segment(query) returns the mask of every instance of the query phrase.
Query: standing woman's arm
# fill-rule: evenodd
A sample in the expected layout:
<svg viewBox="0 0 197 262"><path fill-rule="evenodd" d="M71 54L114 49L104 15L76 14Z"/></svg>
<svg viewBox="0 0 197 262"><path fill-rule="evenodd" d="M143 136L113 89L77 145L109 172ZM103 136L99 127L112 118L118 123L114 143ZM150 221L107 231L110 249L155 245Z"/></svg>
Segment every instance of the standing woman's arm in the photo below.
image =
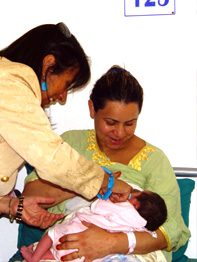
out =
<svg viewBox="0 0 197 262"><path fill-rule="evenodd" d="M24 189L22 193L22 195L27 196L36 196L51 197L55 199L55 200L53 203L45 205L42 205L42 207L47 208L54 206L62 202L63 201L74 197L78 195L75 193L62 188L49 182L38 178L38 179L35 180L31 182L31 181L26 183Z"/></svg>
<svg viewBox="0 0 197 262"><path fill-rule="evenodd" d="M0 93L1 97L0 102L0 134L3 138L3 142L10 147L13 153L9 167L9 173L4 169L8 176L11 176L25 160L30 164L35 167L40 177L53 183L78 193L88 198L94 197L98 192L103 182L104 176L104 171L97 165L89 161L80 155L67 144L62 141L61 137L54 133L51 128L50 123L45 113L41 107L41 96L39 82L33 70L27 66L6 60L4 64L4 70L0 70L1 74L4 72L4 74L0 75L1 79ZM4 157L10 159L10 155L8 156L5 151ZM15 159L20 160L16 162Z"/></svg>

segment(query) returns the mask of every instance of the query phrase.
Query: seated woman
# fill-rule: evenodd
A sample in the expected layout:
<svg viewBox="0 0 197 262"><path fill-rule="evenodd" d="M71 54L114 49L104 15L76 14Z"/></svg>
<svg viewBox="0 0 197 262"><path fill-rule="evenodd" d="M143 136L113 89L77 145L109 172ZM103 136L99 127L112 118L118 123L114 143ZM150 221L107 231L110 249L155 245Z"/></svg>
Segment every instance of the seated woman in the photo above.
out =
<svg viewBox="0 0 197 262"><path fill-rule="evenodd" d="M167 207L168 217L167 221L156 230L157 238L154 238L146 232L133 232L133 236L137 241L132 254L146 254L161 249L165 257L168 262L172 261L172 250L175 251L180 247L185 244L190 236L190 232L185 225L181 216L180 197L179 189L173 169L166 155L158 148L152 145L135 135L135 131L137 123L138 117L141 111L143 100L143 90L137 80L126 70L117 66L114 66L96 82L91 94L89 102L90 115L94 120L95 126L95 130L84 130L70 131L63 134L62 138L76 150L87 158L102 166L106 167L112 172L121 171L120 179L138 186L144 190L152 191L160 195L165 201ZM82 232L63 236L60 240L61 244L57 245L57 249L75 249L79 250L62 257L62 261L67 261L77 259L79 255L86 257L86 261L91 261L98 258L104 257L109 254L116 253L127 254L131 244L126 233L111 233L99 227L83 222L89 228ZM25 185L24 195L38 195L51 196L56 198L56 205L65 199L65 193L63 189L51 186L50 184L38 179L34 172L28 178L29 183ZM75 198L66 202L66 207L71 209L76 208L75 203L79 204L79 199L74 201ZM112 194L111 199L115 203L119 196ZM65 208L65 203L62 204L64 210Z"/></svg>
<svg viewBox="0 0 197 262"><path fill-rule="evenodd" d="M66 221L51 228L41 239L36 247L35 252L33 249L33 244L28 247L22 246L21 252L27 262L38 262L44 259L60 261L63 255L71 253L77 250L56 250L56 246L59 242L59 238L64 235L83 231L87 229L81 222L84 221L92 223L111 232L118 232L125 231L123 232L138 231L146 231L155 236L154 232L150 232L155 230L164 223L167 217L167 209L164 201L158 194L148 191L143 191L141 192L132 188L129 200L125 202L117 203L113 203L109 200L98 199L92 203L90 207L81 208L76 212L73 213L69 220L66 216ZM112 260L120 260L127 259L127 257L119 254L115 255L110 254L99 261L104 261L109 258ZM160 250L157 261L161 260L166 261ZM84 257L79 260L84 262ZM130 252L132 251L130 247Z"/></svg>

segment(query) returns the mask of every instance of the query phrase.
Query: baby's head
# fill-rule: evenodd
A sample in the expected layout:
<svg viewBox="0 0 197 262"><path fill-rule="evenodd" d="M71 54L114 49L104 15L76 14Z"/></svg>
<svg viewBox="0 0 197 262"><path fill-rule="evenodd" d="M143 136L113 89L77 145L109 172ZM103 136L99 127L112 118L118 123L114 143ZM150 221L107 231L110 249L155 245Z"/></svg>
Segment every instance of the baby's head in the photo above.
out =
<svg viewBox="0 0 197 262"><path fill-rule="evenodd" d="M139 190L137 194L132 194L132 198L129 200L131 204L133 204L139 213L147 222L146 226L145 226L148 230L153 231L159 228L165 221L167 217L167 210L166 205L163 199L156 193L154 193L150 191L142 191L141 193Z"/></svg>

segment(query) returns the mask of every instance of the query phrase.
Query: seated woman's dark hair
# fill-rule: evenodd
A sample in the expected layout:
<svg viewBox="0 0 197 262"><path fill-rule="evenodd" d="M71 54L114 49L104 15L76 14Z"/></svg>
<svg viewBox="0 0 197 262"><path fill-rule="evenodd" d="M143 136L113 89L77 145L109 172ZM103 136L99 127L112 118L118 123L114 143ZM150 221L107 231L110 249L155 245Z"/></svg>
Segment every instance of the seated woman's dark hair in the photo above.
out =
<svg viewBox="0 0 197 262"><path fill-rule="evenodd" d="M148 230L153 231L157 229L166 221L167 217L167 210L165 202L157 193L149 192L143 192L138 196L136 196L137 200L140 202L140 206L138 210L137 210L139 213L147 222L146 226L145 226Z"/></svg>
<svg viewBox="0 0 197 262"><path fill-rule="evenodd" d="M59 23L56 25L52 24L48 24L42 25L32 29L19 38L7 47L0 51L0 57L4 57L14 62L17 62L25 64L31 67L35 72L40 82L42 78L42 64L44 57L50 54L54 55L56 64L50 68L52 74L59 74L67 70L72 70L79 67L79 71L74 80L72 84L71 89L79 88L83 86L87 83L90 78L90 68L86 54L77 40L74 35L71 34L69 30L64 23Z"/></svg>
<svg viewBox="0 0 197 262"><path fill-rule="evenodd" d="M121 102L122 101L127 104L131 102L134 102L138 104L139 108L139 112L140 114L143 102L143 90L139 83L138 82L129 72L122 68L118 66L113 66L108 70L106 74L104 74L101 78L97 80L91 93L90 98L92 100L94 107L96 113L99 109L103 109L105 106L106 101L117 101Z"/></svg>

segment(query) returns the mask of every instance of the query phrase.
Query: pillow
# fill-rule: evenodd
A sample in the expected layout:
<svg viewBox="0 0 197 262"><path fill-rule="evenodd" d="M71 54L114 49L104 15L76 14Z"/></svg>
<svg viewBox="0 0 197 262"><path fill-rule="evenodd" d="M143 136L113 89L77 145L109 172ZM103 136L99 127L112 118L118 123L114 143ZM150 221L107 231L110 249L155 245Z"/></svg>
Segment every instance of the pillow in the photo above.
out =
<svg viewBox="0 0 197 262"><path fill-rule="evenodd" d="M189 225L189 214L191 199L191 194L194 189L195 185L195 181L191 179L187 178L182 178L184 179L177 179L178 184L180 189L181 202L181 206L182 216L185 223L188 228ZM185 255L184 254L186 250L188 245L188 240L187 243L178 250L177 251L172 253L172 262L186 262L187 260L187 256Z"/></svg>

